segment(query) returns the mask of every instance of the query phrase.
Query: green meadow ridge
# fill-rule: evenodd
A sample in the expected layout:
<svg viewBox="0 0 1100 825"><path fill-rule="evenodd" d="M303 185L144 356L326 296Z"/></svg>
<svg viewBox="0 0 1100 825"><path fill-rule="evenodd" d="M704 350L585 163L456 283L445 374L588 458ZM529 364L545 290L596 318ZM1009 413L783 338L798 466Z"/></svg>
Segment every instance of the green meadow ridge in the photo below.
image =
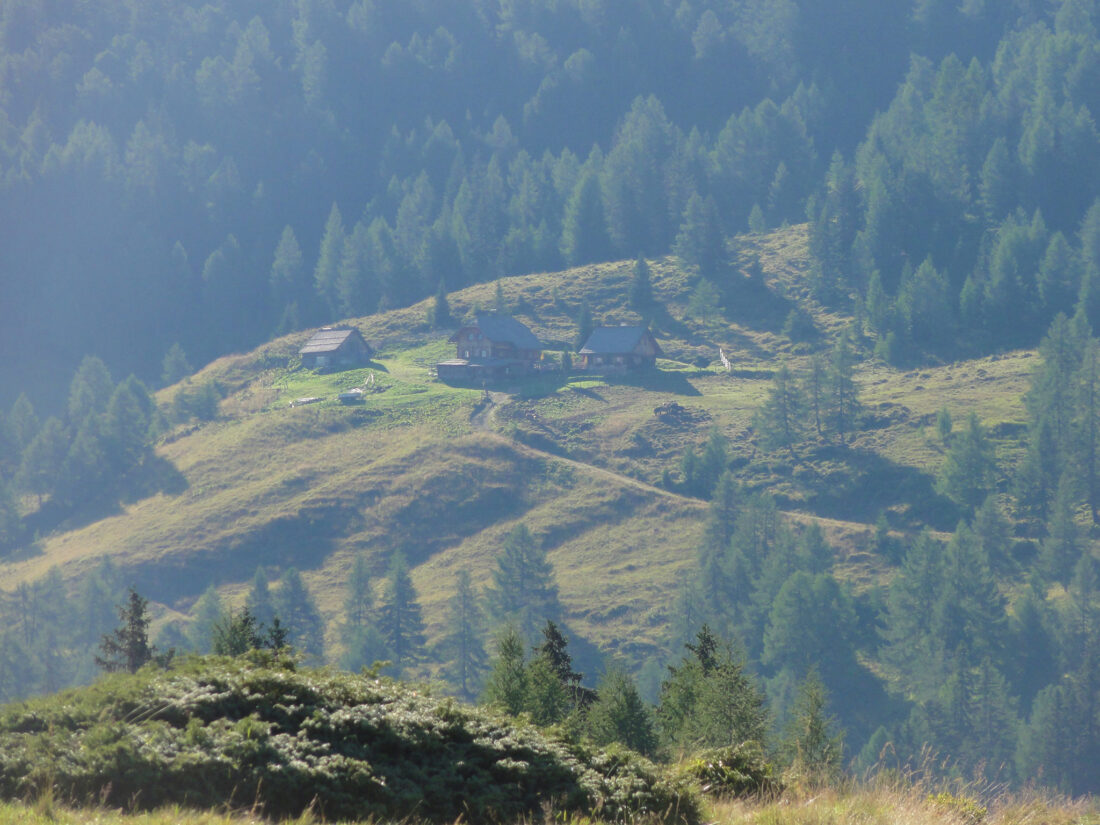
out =
<svg viewBox="0 0 1100 825"><path fill-rule="evenodd" d="M365 553L373 576L380 577L393 550L402 549L412 570L431 642L444 631L444 608L460 567L484 584L505 532L523 521L548 551L571 628L603 649L639 663L664 645L676 583L695 561L707 504L662 485L662 477L716 428L729 440L730 464L746 488L771 491L799 523L818 522L835 550L838 574L862 588L883 580L890 567L869 550L873 521L885 509L899 527L919 525L935 502L930 481L944 455L933 434L935 414L942 406L979 413L1007 459L1020 452L1025 411L1020 400L1033 360L1026 351L906 373L866 359L857 366L867 422L845 455L825 446L793 467L760 451L753 438L752 413L765 399L776 364L804 365L814 352L824 352L851 319L812 302L804 282L809 263L806 226L736 239L733 258L744 267L759 261L768 290L703 318L688 312L694 284L674 258L650 261L658 310L652 324L667 357L655 372L617 377L536 378L495 389L486 408L480 391L448 386L430 379L429 366L452 353L448 329L432 330L425 320L431 302L351 321L378 350L373 367L329 374L292 368L307 331L275 340L256 351L215 361L183 384L161 392L159 402L169 405L176 393L214 381L223 395L216 421L178 425L156 449L186 479L183 491L133 502L104 518L45 535L34 550L3 560L3 580L9 588L41 578L54 565L75 581L106 557L156 605L157 629L184 621L198 596L212 584L233 604L260 564L273 574L292 565L300 570L326 621L328 646L336 645L343 585L355 553ZM639 321L627 304L632 261L501 280L507 307L549 345L565 349L576 333L575 317L586 300L597 322ZM495 285L480 285L448 296L455 318L495 304ZM795 306L805 309L819 333L810 343L794 343L781 332L785 316ZM337 393L363 384L372 372L376 380L363 405L340 406ZM654 409L675 401L683 415L656 416ZM716 364L720 346L734 363L731 375ZM322 402L292 409L290 400L318 395Z"/></svg>

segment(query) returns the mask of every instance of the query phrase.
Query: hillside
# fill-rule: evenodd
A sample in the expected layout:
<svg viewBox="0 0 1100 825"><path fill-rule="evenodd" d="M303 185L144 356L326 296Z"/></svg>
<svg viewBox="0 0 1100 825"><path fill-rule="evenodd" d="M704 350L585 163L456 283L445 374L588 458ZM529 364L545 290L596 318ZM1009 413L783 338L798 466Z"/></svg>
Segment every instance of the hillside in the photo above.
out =
<svg viewBox="0 0 1100 825"><path fill-rule="evenodd" d="M333 645L343 586L355 552L365 552L373 575L381 577L394 548L406 553L424 609L430 639L439 638L455 571L464 566L484 585L505 531L524 522L549 551L571 628L603 649L638 664L664 644L675 585L695 558L707 504L660 487L662 474L717 427L729 440L733 466L746 487L772 491L799 522L819 522L834 547L842 576L864 585L879 581L889 566L869 552L870 527L881 510L893 509L897 525L915 524L943 452L933 433L936 412L945 405L959 416L974 409L997 439L999 453L1010 462L1019 450L1025 415L1020 401L1033 359L1027 351L907 372L870 361L861 362L858 377L871 422L852 444L855 460L837 461L826 455L794 474L760 456L752 438L751 414L765 397L776 362L803 363L849 321L810 302L803 283L808 263L804 225L761 236L743 236L736 241L737 261L759 260L768 288L761 302L701 321L687 315L690 281L671 258L651 262L655 292L664 309L654 326L666 355L658 372L637 378L541 380L495 389L485 410L478 390L448 387L432 379L428 366L449 353L448 330L431 330L424 320L428 303L352 321L380 350L371 369L322 375L287 368L308 332L277 339L254 352L215 360L190 382L216 381L225 395L217 421L180 426L165 436L157 451L179 471L179 491L138 501L105 518L43 537L33 552L3 562L0 579L9 591L57 566L73 582L108 555L123 577L164 609L159 622L179 622L210 584L237 601L259 564L273 576L290 565L301 570L325 617ZM624 304L632 263L622 262L501 280L507 302L544 342L565 347L576 332L573 317L583 299L607 322L637 320ZM793 344L779 331L788 306L806 306L823 334L813 345ZM494 286L469 287L449 297L456 318L494 304ZM376 386L363 406L341 407L334 395L362 383L371 372ZM672 422L656 418L653 409L674 400L688 412ZM835 474L828 493L799 472ZM729 376L716 364L719 345L734 363ZM320 396L320 403L291 408L289 400ZM178 388L168 388L159 397L166 404Z"/></svg>

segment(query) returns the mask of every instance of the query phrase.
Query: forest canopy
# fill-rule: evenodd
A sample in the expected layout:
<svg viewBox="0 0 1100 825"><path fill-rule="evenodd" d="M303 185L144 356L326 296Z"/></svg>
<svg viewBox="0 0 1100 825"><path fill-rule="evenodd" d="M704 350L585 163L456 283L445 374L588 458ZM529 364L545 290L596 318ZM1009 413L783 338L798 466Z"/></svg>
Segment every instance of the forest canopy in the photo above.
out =
<svg viewBox="0 0 1100 825"><path fill-rule="evenodd" d="M165 353L178 342L195 364L263 341L275 333L418 301L437 289L592 261L668 253L685 224L709 220L725 235L744 230L754 209L769 225L804 221L809 200L824 293L881 284L880 325L920 348L929 336L922 318L945 301L961 319L980 314L985 343L1000 343L998 321L1014 302L1028 301L1001 284L1025 259L1047 260L1039 311L1068 308L1091 254L1073 235L1095 193L1096 15L1090 2L971 4L858 0L652 0L629 4L536 0L450 4L389 0L178 3L12 0L0 14L0 199L8 241L0 249L4 405L26 389L38 405L62 400L50 373L70 374L87 353L103 358L113 373L155 380ZM907 271L928 257L946 285L917 302ZM986 236L1030 232L1003 253ZM1038 320L1011 333L1037 335L1045 326Z"/></svg>

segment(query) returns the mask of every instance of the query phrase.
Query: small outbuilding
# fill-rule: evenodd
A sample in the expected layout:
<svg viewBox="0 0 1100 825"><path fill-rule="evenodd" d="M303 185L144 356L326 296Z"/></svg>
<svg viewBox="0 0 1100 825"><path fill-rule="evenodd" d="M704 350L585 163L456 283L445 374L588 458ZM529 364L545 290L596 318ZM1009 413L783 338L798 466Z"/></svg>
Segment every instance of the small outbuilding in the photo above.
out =
<svg viewBox="0 0 1100 825"><path fill-rule="evenodd" d="M317 368L338 367L347 368L365 365L373 354L373 349L365 340L357 329L349 327L324 327L316 332L299 351L302 365L308 368Z"/></svg>
<svg viewBox="0 0 1100 825"><path fill-rule="evenodd" d="M656 358L664 355L656 340L647 327L622 325L617 327L598 327L589 336L579 351L574 366L582 371L625 371L655 366Z"/></svg>
<svg viewBox="0 0 1100 825"><path fill-rule="evenodd" d="M528 327L511 316L493 313L478 314L474 322L459 329L448 341L456 345L456 358L437 363L437 375L441 380L457 382L487 380L524 375L539 371L542 351L542 344Z"/></svg>

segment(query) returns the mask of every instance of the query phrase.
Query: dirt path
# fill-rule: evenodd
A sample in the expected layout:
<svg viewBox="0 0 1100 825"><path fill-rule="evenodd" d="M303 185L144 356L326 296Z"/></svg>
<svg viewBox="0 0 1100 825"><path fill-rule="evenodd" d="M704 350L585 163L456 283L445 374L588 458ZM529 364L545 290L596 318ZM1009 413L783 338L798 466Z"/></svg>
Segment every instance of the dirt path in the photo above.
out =
<svg viewBox="0 0 1100 825"><path fill-rule="evenodd" d="M471 425L492 438L508 445L522 454L556 461L620 485L630 487L649 494L663 497L695 509L704 509L709 506L708 502L692 497L679 494L603 467L536 448L502 435L492 429L498 409L511 401L508 393L494 392L489 394L488 401L480 403L471 415ZM873 529L871 525L828 518L805 513L781 511L791 522L806 524L817 522L829 535L852 534L863 534Z"/></svg>
<svg viewBox="0 0 1100 825"><path fill-rule="evenodd" d="M705 507L707 503L695 498L681 495L599 466L539 449L501 435L492 429L499 407L509 402L510 397L507 393L491 392L476 406L470 417L471 426L504 443L523 454L561 462L574 468L647 493L675 500L682 504L696 508Z"/></svg>

